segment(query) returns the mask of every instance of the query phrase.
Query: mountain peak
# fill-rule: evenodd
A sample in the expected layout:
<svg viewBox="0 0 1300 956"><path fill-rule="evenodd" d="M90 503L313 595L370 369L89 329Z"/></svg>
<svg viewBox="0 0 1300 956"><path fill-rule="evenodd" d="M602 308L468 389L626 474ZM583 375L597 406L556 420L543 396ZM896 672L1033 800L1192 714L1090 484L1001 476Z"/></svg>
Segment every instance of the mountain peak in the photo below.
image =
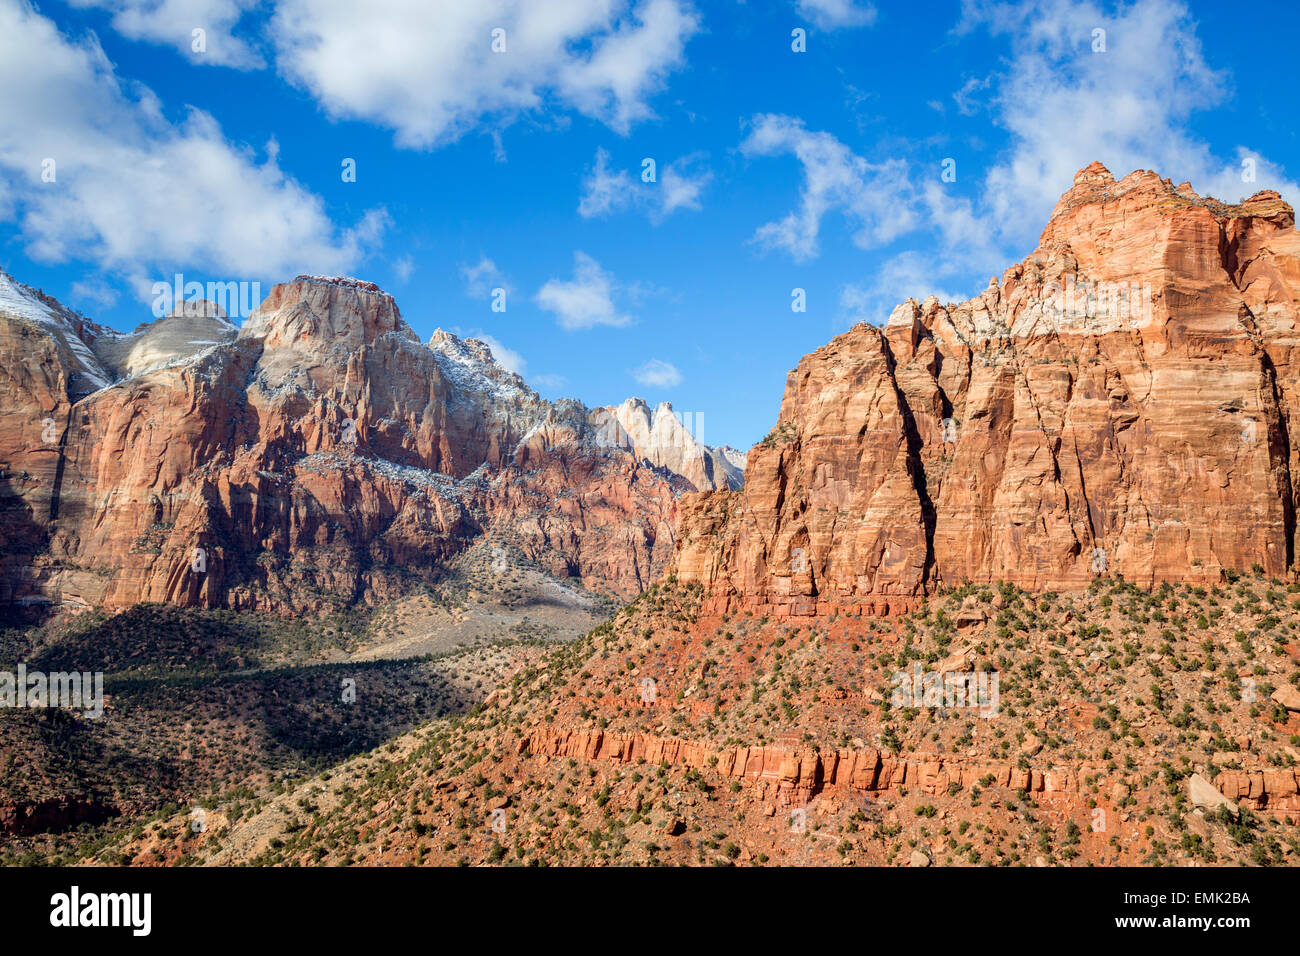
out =
<svg viewBox="0 0 1300 956"><path fill-rule="evenodd" d="M353 277L335 276L309 275L303 274L295 277L293 283L316 283L354 289L374 294L382 295L392 298L392 296L375 283L365 280L357 279Z"/></svg>
<svg viewBox="0 0 1300 956"><path fill-rule="evenodd" d="M268 346L291 349L298 352L343 347L351 349L373 344L382 336L394 334L413 343L418 343L418 337L404 320L394 298L374 283L350 278L302 275L289 282L276 284L245 324L240 337L263 338Z"/></svg>
<svg viewBox="0 0 1300 956"><path fill-rule="evenodd" d="M33 324L53 338L67 366L69 374L69 390L77 398L108 385L110 377L83 338L83 332L92 338L106 331L37 290L18 281L5 271L0 270L0 313Z"/></svg>
<svg viewBox="0 0 1300 956"><path fill-rule="evenodd" d="M688 412L679 417L668 400L661 401L652 412L644 398L630 397L617 406L605 406L592 411L592 422L607 436L608 442L630 450L639 458L682 475L700 490L719 488L738 488L743 485L744 457L735 453L727 454L705 444L701 439L703 415Z"/></svg>
<svg viewBox="0 0 1300 956"><path fill-rule="evenodd" d="M487 343L475 338L463 338L439 327L431 336L427 346L438 360L443 372L459 387L499 393L499 397L524 397L534 400L540 400L521 376L505 367L496 359Z"/></svg>
<svg viewBox="0 0 1300 956"><path fill-rule="evenodd" d="M679 528L678 579L706 587L708 614L744 609L778 618L850 607L857 613L899 613L943 587L1000 581L1037 591L1086 587L1101 574L1149 587L1168 581L1214 585L1251 566L1268 575L1295 574L1293 507L1299 493L1286 456L1300 371L1290 360L1300 338L1300 241L1291 207L1270 190L1229 205L1144 169L1115 180L1100 162L1085 166L1058 204L1037 249L964 304L910 299L895 310L883 332L859 325L806 357L789 376L775 429L749 452L743 496L687 500Z"/></svg>
<svg viewBox="0 0 1300 956"><path fill-rule="evenodd" d="M1059 199L1040 238L1039 250L1053 246L1069 246L1072 250L1096 241L1108 247L1122 234L1132 237L1148 234L1152 237L1160 235L1172 210L1184 210L1204 219L1229 220L1255 217L1272 221L1284 229L1294 224L1294 210L1275 190L1261 190L1236 202L1223 201L1211 196L1198 194L1190 182L1185 181L1177 185L1153 170L1135 169L1117 181L1103 164L1094 161L1076 174L1073 184Z"/></svg>
<svg viewBox="0 0 1300 956"><path fill-rule="evenodd" d="M1073 181L1075 186L1087 183L1114 183L1114 177L1110 170L1100 161L1093 161L1087 166L1079 170L1075 175Z"/></svg>
<svg viewBox="0 0 1300 956"><path fill-rule="evenodd" d="M225 310L220 304L204 299L194 299L190 300L182 300L177 303L167 318L204 318L226 320L228 316Z"/></svg>
<svg viewBox="0 0 1300 956"><path fill-rule="evenodd" d="M471 337L462 338L451 332L438 327L432 334L429 343L429 347L448 355L467 361L473 361L485 364L500 365L487 343L479 339Z"/></svg>

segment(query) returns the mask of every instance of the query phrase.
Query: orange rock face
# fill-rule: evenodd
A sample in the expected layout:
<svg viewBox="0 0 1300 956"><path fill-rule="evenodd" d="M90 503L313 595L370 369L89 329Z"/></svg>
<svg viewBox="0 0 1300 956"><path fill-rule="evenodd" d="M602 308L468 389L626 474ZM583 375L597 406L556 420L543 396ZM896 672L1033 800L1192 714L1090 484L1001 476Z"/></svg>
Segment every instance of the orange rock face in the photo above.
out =
<svg viewBox="0 0 1300 956"><path fill-rule="evenodd" d="M10 375L0 386L8 414L0 438L0 494L6 550L0 561L0 602L119 608L145 600L218 607L312 610L357 600L370 603L399 592L415 580L432 580L450 557L480 538L594 588L630 596L659 574L671 555L681 479L595 442L583 405L542 401L520 378L495 363L483 345L439 332L424 345L405 322L392 298L367 282L304 277L276 287L235 338L100 388L79 388L61 334L70 334L61 316L49 317L11 291L10 300L40 321L0 310L0 354Z"/></svg>
<svg viewBox="0 0 1300 956"><path fill-rule="evenodd" d="M778 614L812 613L821 605L849 605L879 612L901 609L938 586L1003 579L1032 590L1079 587L1101 572L1148 585L1160 581L1218 581L1222 571L1260 565L1271 575L1294 570L1296 544L1296 434L1300 421L1300 242L1291 208L1274 192L1260 192L1239 205L1224 204L1140 170L1118 181L1094 162L1060 200L1036 250L978 297L957 306L909 300L897 308L882 331L861 324L810 355L789 375L777 428L749 453L744 491L686 496L674 566L679 579L704 583L716 604L769 605Z"/></svg>
<svg viewBox="0 0 1300 956"><path fill-rule="evenodd" d="M801 750L778 747L716 747L694 741L643 734L619 734L596 731L561 729L548 725L518 743L518 751L536 756L562 757L684 767L699 770L709 767L724 777L746 780L763 788L759 795L782 805L805 805L812 796L834 789L868 792L897 791L906 787L928 794L945 793L952 784L967 790L982 778L989 785L1036 793L1078 792L1079 772L1065 769L1044 772L1005 765L967 762L936 754L897 754L876 750ZM1274 774L1276 791L1294 793L1295 781L1291 771Z"/></svg>

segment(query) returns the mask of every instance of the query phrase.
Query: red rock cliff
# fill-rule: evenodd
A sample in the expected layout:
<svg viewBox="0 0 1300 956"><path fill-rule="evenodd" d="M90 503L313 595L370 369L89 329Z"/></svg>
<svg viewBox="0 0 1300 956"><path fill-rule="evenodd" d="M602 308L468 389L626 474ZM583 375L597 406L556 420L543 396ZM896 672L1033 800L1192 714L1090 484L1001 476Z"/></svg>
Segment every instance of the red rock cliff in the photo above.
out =
<svg viewBox="0 0 1300 956"><path fill-rule="evenodd" d="M426 346L404 321L393 298L368 282L307 277L276 286L236 336L234 328L206 347L115 381L107 363L97 366L92 332L108 334L0 274L0 358L7 373L0 386L8 414L0 436L0 603L41 603L118 608L147 600L189 605L308 610L354 600L375 601L435 574L443 562L482 537L508 545L532 561L597 588L629 596L657 577L670 557L681 479L601 444L592 433L588 410L574 401L547 402L494 361L484 345L438 332Z"/></svg>
<svg viewBox="0 0 1300 956"><path fill-rule="evenodd" d="M685 498L674 569L681 580L702 582L718 602L773 605L777 613L811 613L821 603L859 605L880 611L904 607L937 586L1004 579L1030 589L1078 587L1103 570L1138 582L1219 580L1221 571L1259 564L1275 575L1295 566L1300 384L1300 243L1292 208L1268 190L1234 206L1203 197L1143 170L1117 181L1096 162L1080 172L1055 209L1036 250L978 297L959 305L908 301L896 308L883 331L861 324L805 358L789 376L777 427L749 453L744 492L717 492Z"/></svg>

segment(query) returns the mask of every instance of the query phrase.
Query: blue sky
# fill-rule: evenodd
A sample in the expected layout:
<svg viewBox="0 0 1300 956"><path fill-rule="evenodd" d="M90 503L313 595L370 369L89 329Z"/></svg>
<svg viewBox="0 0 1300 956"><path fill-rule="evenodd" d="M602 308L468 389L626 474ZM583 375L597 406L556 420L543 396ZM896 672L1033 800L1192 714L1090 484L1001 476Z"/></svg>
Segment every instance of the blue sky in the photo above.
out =
<svg viewBox="0 0 1300 956"><path fill-rule="evenodd" d="M1229 201L1269 187L1296 202L1296 107L1279 40L1300 33L1300 13L1289 4L1186 6L1165 0L1119 5L1045 2L897 4L859 0L461 0L375 0L364 5L333 0L79 0L0 0L0 265L92 317L124 330L150 319L151 285L178 272L194 280L281 282L300 272L355 275L383 285L424 339L438 326L484 337L544 395L606 405L635 394L702 418L701 440L747 448L774 425L786 375L802 356L860 319L879 324L906 295L966 299L1032 249L1055 199L1077 169L1098 158L1118 176L1145 167ZM792 289L806 289L807 312L791 311ZM491 310L491 288L506 288L505 312ZM643 159L656 161L657 182L642 183ZM806 52L792 51L793 29L806 31ZM356 182L343 181L343 159L356 160ZM491 51L495 27L505 30L505 52ZM55 182L42 181L43 161L54 158ZM941 176L947 159L955 161L955 182Z"/></svg>

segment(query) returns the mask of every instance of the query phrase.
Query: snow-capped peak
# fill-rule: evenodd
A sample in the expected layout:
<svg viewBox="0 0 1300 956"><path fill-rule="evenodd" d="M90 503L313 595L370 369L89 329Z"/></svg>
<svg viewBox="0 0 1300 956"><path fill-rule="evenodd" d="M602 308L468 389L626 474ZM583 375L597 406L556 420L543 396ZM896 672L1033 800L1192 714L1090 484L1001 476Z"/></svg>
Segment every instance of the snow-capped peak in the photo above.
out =
<svg viewBox="0 0 1300 956"><path fill-rule="evenodd" d="M7 314L33 323L53 337L68 352L72 362L71 374L84 377L85 384L72 383L76 391L86 393L108 386L110 379L90 348L78 333L73 324L75 315L68 310L53 305L36 291L12 278L8 273L0 269L0 314Z"/></svg>

